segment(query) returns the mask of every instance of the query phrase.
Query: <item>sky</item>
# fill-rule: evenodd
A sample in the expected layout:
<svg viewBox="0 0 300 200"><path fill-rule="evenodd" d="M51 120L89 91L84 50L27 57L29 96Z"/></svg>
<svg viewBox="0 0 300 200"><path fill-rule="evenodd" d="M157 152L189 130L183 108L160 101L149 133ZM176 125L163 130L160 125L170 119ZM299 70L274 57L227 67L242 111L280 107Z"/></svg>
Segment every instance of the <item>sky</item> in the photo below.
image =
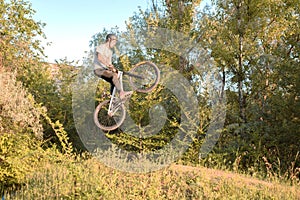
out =
<svg viewBox="0 0 300 200"><path fill-rule="evenodd" d="M109 30L117 25L121 30L125 30L125 22L130 17L134 15L134 12L138 12L139 6L144 10L148 7L150 0L43 0L29 0L31 3L33 8L36 12L33 17L36 21L40 21L47 24L43 29L47 39L42 43L45 48L45 54L49 57L45 60L51 63L52 62L67 57L68 61L76 60L80 60L85 56L84 51L89 50L89 42L94 34L102 32L104 28ZM51 46L46 46L46 42L51 42Z"/></svg>
<svg viewBox="0 0 300 200"><path fill-rule="evenodd" d="M37 21L47 23L43 30L47 38L43 43L45 55L49 57L45 60L48 62L53 63L57 60L65 58L69 61L80 61L85 55L84 51L89 50L89 42L94 34L101 32L105 29L109 30L117 25L121 30L125 30L125 22L134 15L134 12L138 12L140 6L143 11L150 7L151 0L29 0L31 3L33 8L36 12L33 18ZM50 46L45 45L50 42Z"/></svg>

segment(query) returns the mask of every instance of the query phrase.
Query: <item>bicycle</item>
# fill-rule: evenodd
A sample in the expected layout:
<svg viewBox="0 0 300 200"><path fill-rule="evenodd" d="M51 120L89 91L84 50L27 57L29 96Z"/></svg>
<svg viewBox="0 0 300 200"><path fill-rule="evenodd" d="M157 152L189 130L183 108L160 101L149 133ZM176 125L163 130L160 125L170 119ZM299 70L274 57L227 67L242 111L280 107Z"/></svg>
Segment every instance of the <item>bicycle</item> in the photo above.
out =
<svg viewBox="0 0 300 200"><path fill-rule="evenodd" d="M103 130L107 131L111 131L116 129L120 127L124 121L126 117L126 112L124 104L130 97L124 99L120 99L116 94L116 86L111 95L110 99L99 103L94 112L94 121L97 127ZM118 71L118 77L120 81L121 87L123 87L123 75L129 75L129 82L135 91L144 93L148 93L152 91L158 85L160 78L160 71L158 67L153 63L149 61L143 61L138 63L128 72L122 71Z"/></svg>

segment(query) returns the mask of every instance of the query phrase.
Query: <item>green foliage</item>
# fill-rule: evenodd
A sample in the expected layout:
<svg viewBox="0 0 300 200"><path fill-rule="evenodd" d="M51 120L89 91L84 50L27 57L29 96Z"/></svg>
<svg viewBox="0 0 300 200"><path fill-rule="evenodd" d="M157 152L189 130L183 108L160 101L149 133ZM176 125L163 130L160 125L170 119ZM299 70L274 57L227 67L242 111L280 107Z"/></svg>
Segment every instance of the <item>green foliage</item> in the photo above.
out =
<svg viewBox="0 0 300 200"><path fill-rule="evenodd" d="M41 114L45 119L48 123L49 124L50 124L59 140L62 147L62 152L65 154L70 155L74 152L73 151L72 143L69 142L69 138L66 131L64 130L63 126L59 121L53 122L52 121L49 116L48 116L45 108L40 108L40 112Z"/></svg>
<svg viewBox="0 0 300 200"><path fill-rule="evenodd" d="M133 43L139 40L139 32L151 27L160 27L178 31L189 35L209 51L216 62L220 72L223 76L223 86L227 85L222 92L226 94L228 98L226 122L226 126L222 132L222 136L214 151L216 160L211 162L210 167L216 162L235 170L248 171L266 171L262 157L266 156L275 161L278 157L286 166L281 165L286 171L297 151L299 131L298 115L299 111L297 82L299 65L296 41L298 28L297 2L281 2L277 5L266 1L225 1L214 1L214 8L216 12L209 12L193 16L199 2L181 1L162 1L153 3L151 10L141 11L127 21L128 30L124 37ZM206 72L195 72L190 64L190 60L166 51L155 49L144 49L142 47L131 51L126 51L126 56L121 58L117 65L121 65L126 69L130 68L131 63L135 63L141 60L149 58L155 63L173 67L191 81L195 88L199 89L197 77L204 79ZM194 139L194 143L184 157L185 162L207 162L213 158L213 154L204 161L199 160L198 153L209 124L209 117L211 113L206 92L199 90L199 115L201 120L198 132L198 137ZM144 99L140 97L132 99L131 116L140 127L149 122L148 108L152 105L164 100L158 100L161 94L156 94L155 99L151 98L151 103L139 104L138 99ZM129 144L147 149L141 139L121 135L110 136L119 144ZM167 142L169 138L176 129L168 128L165 137ZM276 148L281 150L271 154ZM285 3L288 7L281 7ZM289 112L282 112L288 108ZM162 147L167 143L161 143ZM142 150L138 147L137 152ZM178 118L176 122L178 127Z"/></svg>
<svg viewBox="0 0 300 200"><path fill-rule="evenodd" d="M36 60L43 56L43 49L41 46L41 41L37 38L38 36L45 37L42 31L43 23L34 21L32 17L35 12L31 7L31 5L28 1L20 0L16 0L6 1L2 0L0 6L0 49L0 69L4 67L9 71L16 71L21 72L24 68L24 66L28 66Z"/></svg>
<svg viewBox="0 0 300 200"><path fill-rule="evenodd" d="M67 155L71 156L73 151L72 144L68 141L68 137L61 123L57 122L53 124L52 120L47 116L46 108L36 103L32 96L16 78L12 73L4 73L0 75L0 84L1 88L0 93L0 118L1 122L0 127L0 182L1 193L6 188L17 188L25 183L26 176L34 171L38 168L38 163L46 153L42 148L42 141L43 134L42 119L46 120L48 124L52 127L62 147L63 152Z"/></svg>
<svg viewBox="0 0 300 200"><path fill-rule="evenodd" d="M192 65L192 58L157 49L145 48L114 50L120 58L113 63L120 69L129 70L133 64L148 59L156 63L176 69L190 82L198 96L198 104L197 112L200 118L196 136L193 143L180 162L205 165L204 166L231 170L265 178L290 180L294 185L299 179L300 106L299 101L300 76L299 49L299 1L293 0L271 2L266 0L243 1L213 1L214 8L198 12L199 1L152 1L151 9L137 13L127 21L127 31L123 34L116 28L105 30L92 37L91 48L102 42L107 33L113 32L123 36L134 43L139 39L139 30L146 30L150 27L158 27L181 32L200 44L216 62L223 79L223 92L227 97L226 123L219 140L213 151L205 158L199 158L199 150L204 139L210 122L211 108L206 88L201 88L201 83L205 78L205 72L195 71ZM260 185L249 190L249 184L232 184L218 178L198 180L199 174L182 175L177 172L163 171L157 174L137 175L130 175L106 169L93 159L76 158L73 153L75 149L83 149L74 125L72 109L72 86L78 68L73 67L76 63L65 60L56 63L60 71L53 77L49 71L49 65L42 62L43 50L37 37L45 37L42 31L44 24L33 20L32 16L35 12L28 1L20 0L0 1L0 166L0 176L1 190L21 188L21 194L29 199L40 198L88 199L111 198L125 198L158 199L173 198L179 199L204 198L247 198L251 199L268 198L279 199L300 197L291 190L285 195L280 185L277 189L277 196L267 187ZM167 89L160 85L156 91L148 95L135 94L129 103L129 114L139 129L139 133L117 131L106 135L112 142L129 151L144 152L154 151L160 149L170 142L178 130L182 128L180 117L181 108L177 98ZM166 121L161 130L153 136L142 138L148 124L159 118L151 118L151 111L162 109L166 112ZM45 140L39 140L32 135L41 137L58 145L49 145L41 147ZM91 81L92 74L91 69L85 69L86 77L83 81ZM80 83L82 99L90 92L90 88L84 88ZM98 91L100 95L109 86L102 83ZM91 67L92 53L86 60L86 65ZM81 102L74 102L74 106L86 106ZM83 120L78 123L94 123ZM173 48L179 48L175 42ZM121 51L127 55L118 55Z"/></svg>
<svg viewBox="0 0 300 200"><path fill-rule="evenodd" d="M32 17L35 11L31 9L31 5L26 1L13 0L11 1L1 1L0 10L1 8L0 29L0 88L0 147L0 174L1 194L5 188L15 190L25 183L27 176L39 168L39 162L46 158L46 160L50 160L54 158L58 161L60 155L55 146L51 148L48 146L46 150L42 148L43 140L48 132L53 131L59 142L57 144L61 146L63 151L66 155L71 156L73 151L73 147L63 126L55 117L60 117L59 112L65 108L50 104L57 101L61 98L58 90L58 86L48 70L49 67L40 60L43 53L37 36L44 36L41 30L43 23L33 21ZM65 87L61 86L62 92L71 93ZM46 111L45 105L52 112Z"/></svg>
<svg viewBox="0 0 300 200"><path fill-rule="evenodd" d="M13 187L17 188L19 186L23 184L26 179L26 175L34 171L39 158L39 153L37 152L41 149L38 148L39 144L38 140L34 139L29 135L14 133L2 133L0 136L0 182L1 194L5 188L6 189Z"/></svg>
<svg viewBox="0 0 300 200"><path fill-rule="evenodd" d="M33 172L38 168L38 164L44 156L47 157L47 150L42 149L43 140L42 139L43 130L41 121L43 116L52 127L60 141L63 151L66 155L70 155L73 151L72 146L68 140L67 134L59 122L53 123L47 115L45 108L35 103L34 99L22 85L12 74L8 73L4 74L1 74L0 83L1 87L0 94L0 118L1 120L0 129L0 183L1 193L8 188L16 189L25 183L26 177L29 174Z"/></svg>
<svg viewBox="0 0 300 200"><path fill-rule="evenodd" d="M266 163L263 158L267 158L269 163L275 166L277 173L287 173L293 176L289 169L299 165L299 161L294 161L299 150L299 109L299 69L299 50L295 44L299 39L299 34L294 35L299 29L299 2L293 1L277 1L276 3L268 1L214 1L214 12L207 12L199 15L199 27L203 27L199 31L202 36L201 44L211 50L213 56L221 71L226 73L227 114L226 121L226 126L214 151L208 158L202 161L210 167L219 163L222 167L226 166L232 169L250 173L267 172Z"/></svg>
<svg viewBox="0 0 300 200"><path fill-rule="evenodd" d="M43 100L43 104L47 109L47 113L49 117L50 117L52 121L58 121L61 123L67 134L71 143L73 143L74 150L79 151L85 150L77 133L74 123L73 117L72 102L72 96L73 84L76 78L79 68L78 70L77 62L74 61L70 62L66 60L60 60L55 64L58 69L56 73L53 77L55 89L52 94L44 95L50 98Z"/></svg>

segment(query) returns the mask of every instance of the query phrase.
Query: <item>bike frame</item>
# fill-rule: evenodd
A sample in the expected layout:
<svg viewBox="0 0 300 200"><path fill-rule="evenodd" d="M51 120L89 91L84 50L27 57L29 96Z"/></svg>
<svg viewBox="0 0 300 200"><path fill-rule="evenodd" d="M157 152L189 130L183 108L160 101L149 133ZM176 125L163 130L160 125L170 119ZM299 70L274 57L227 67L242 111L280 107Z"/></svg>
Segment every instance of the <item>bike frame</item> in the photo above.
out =
<svg viewBox="0 0 300 200"><path fill-rule="evenodd" d="M113 116L115 112L116 112L118 108L122 103L122 101L118 102L117 105L115 105L113 104L116 94L116 89L117 91L116 87L114 87L111 97L109 106L108 110L108 114L109 116ZM123 73L122 71L118 71L118 80L119 78L121 88L123 88Z"/></svg>

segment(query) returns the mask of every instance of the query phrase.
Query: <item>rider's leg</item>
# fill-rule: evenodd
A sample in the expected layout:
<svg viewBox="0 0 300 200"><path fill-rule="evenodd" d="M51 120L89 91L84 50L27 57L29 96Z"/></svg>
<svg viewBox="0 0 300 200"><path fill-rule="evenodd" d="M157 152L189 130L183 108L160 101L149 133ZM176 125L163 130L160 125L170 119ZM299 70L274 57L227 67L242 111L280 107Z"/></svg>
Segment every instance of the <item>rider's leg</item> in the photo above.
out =
<svg viewBox="0 0 300 200"><path fill-rule="evenodd" d="M132 94L132 91L128 92L125 92L121 86L120 82L118 78L118 74L109 70L97 70L97 69L94 71L97 76L99 76L105 80L109 79L108 83L109 81L111 84L111 94L114 87L115 86L119 92L120 98L122 98L122 99Z"/></svg>
<svg viewBox="0 0 300 200"><path fill-rule="evenodd" d="M109 82L114 85L117 89L119 91L123 91L123 87L122 89L121 86L120 82L118 78L118 74L113 72L109 70L104 70L103 72L102 70L101 78L105 79L105 78L109 79Z"/></svg>
<svg viewBox="0 0 300 200"><path fill-rule="evenodd" d="M126 91L126 93L123 89L122 84L121 86L120 81L118 77L118 74L114 72L110 71L107 70L110 75L110 73L114 74L112 76L112 80L113 84L117 89L119 91L119 95L121 99L124 99L131 96L133 92L131 91ZM112 87L113 89L113 86Z"/></svg>
<svg viewBox="0 0 300 200"><path fill-rule="evenodd" d="M108 82L109 84L110 82L110 94L114 93L113 92L113 90L115 86L112 80L112 78L108 78L104 76L100 76L100 78L101 78Z"/></svg>
<svg viewBox="0 0 300 200"><path fill-rule="evenodd" d="M110 87L111 85L110 89L110 93L112 96L113 91L115 87L115 86L111 81L110 83Z"/></svg>
<svg viewBox="0 0 300 200"><path fill-rule="evenodd" d="M109 83L110 83L110 94L114 93L113 92L113 90L115 86L113 82L113 78L110 76L104 76L103 74L104 70L102 69L98 69L94 70L95 75L99 77L100 78L101 78Z"/></svg>

